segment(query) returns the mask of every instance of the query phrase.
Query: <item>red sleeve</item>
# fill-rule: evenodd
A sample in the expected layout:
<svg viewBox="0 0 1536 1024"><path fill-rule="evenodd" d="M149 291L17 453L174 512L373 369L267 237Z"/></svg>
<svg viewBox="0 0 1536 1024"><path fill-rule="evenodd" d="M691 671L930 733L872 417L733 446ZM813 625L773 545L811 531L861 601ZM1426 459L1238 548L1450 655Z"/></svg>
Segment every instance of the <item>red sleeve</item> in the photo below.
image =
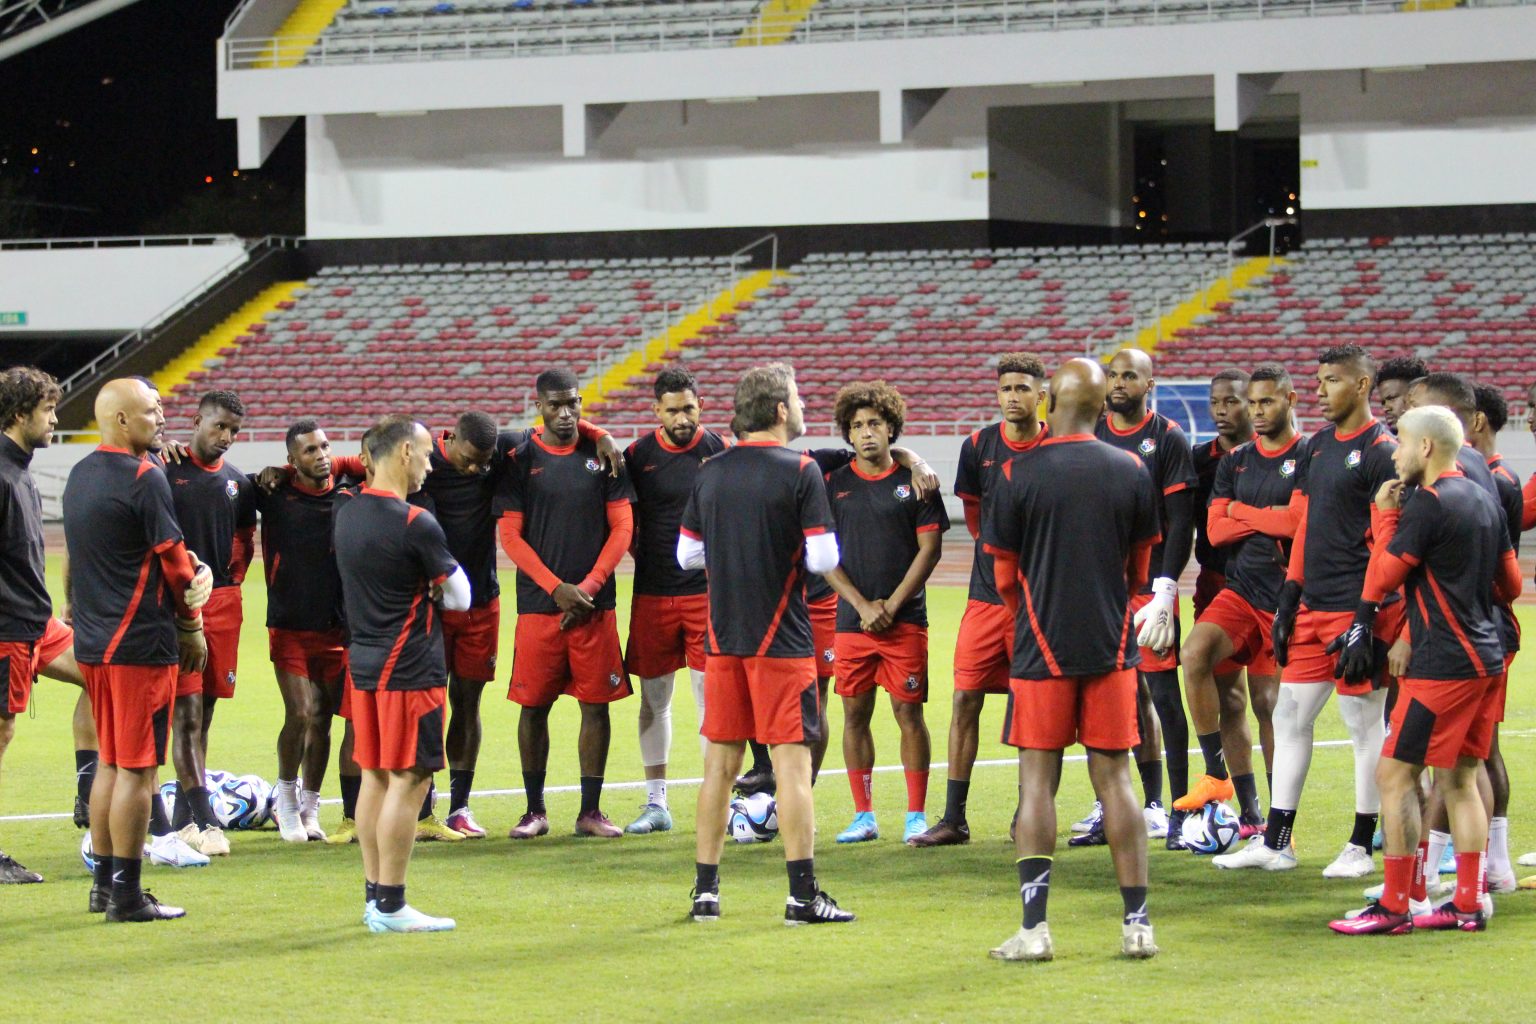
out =
<svg viewBox="0 0 1536 1024"><path fill-rule="evenodd" d="M366 478L366 471L360 456L350 455L346 456L333 456L331 460L332 476L349 476L361 479Z"/></svg>
<svg viewBox="0 0 1536 1024"><path fill-rule="evenodd" d="M243 583L249 567L254 557L255 548L254 537L256 529L254 525L237 528L233 539L231 559L227 572L237 585Z"/></svg>
<svg viewBox="0 0 1536 1024"><path fill-rule="evenodd" d="M585 440L596 441L609 436L609 432L584 419L578 421L578 435Z"/></svg>
<svg viewBox="0 0 1536 1024"><path fill-rule="evenodd" d="M545 593L551 593L563 582L548 569L537 554L523 537L522 532L524 518L521 512L506 512L500 520L499 531L503 548L519 570L527 574Z"/></svg>
<svg viewBox="0 0 1536 1024"><path fill-rule="evenodd" d="M1252 535L1255 530L1229 513L1234 503L1228 498L1213 499L1207 513L1207 534L1212 545L1219 547L1229 545Z"/></svg>
<svg viewBox="0 0 1536 1024"><path fill-rule="evenodd" d="M1290 507L1280 508L1261 508L1240 503L1234 503L1231 510L1231 516L1258 533L1275 538L1292 538L1295 534L1296 524Z"/></svg>
<svg viewBox="0 0 1536 1024"><path fill-rule="evenodd" d="M1400 514L1398 509L1377 509L1373 503L1372 514L1374 539L1371 558L1367 570L1362 596L1362 600L1379 603L1388 595L1401 587L1417 560L1409 560L1390 553L1387 549L1396 530Z"/></svg>
<svg viewBox="0 0 1536 1024"><path fill-rule="evenodd" d="M1304 565L1305 541L1308 518L1307 496L1300 493L1293 493L1289 508L1294 524L1294 539L1286 579L1289 581L1304 582Z"/></svg>
<svg viewBox="0 0 1536 1024"><path fill-rule="evenodd" d="M1530 530L1536 527L1536 473L1533 474L1522 489L1524 505L1522 530Z"/></svg>
<svg viewBox="0 0 1536 1024"><path fill-rule="evenodd" d="M1135 543L1132 547L1127 560L1127 581L1130 593L1134 594L1140 592L1150 580L1150 565L1152 549L1160 538Z"/></svg>
<svg viewBox="0 0 1536 1024"><path fill-rule="evenodd" d="M633 521L630 503L626 500L610 501L606 506L609 535L593 568L578 587L589 597L594 597L607 581L628 549L633 532Z"/></svg>
<svg viewBox="0 0 1536 1024"><path fill-rule="evenodd" d="M981 504L978 498L962 497L962 501L966 526L974 540L980 539L981 523Z"/></svg>
<svg viewBox="0 0 1536 1024"><path fill-rule="evenodd" d="M185 601L186 592L195 575L195 566L183 540L164 543L155 549L161 565L163 577L171 592L179 615L184 618L199 618L198 613L187 608Z"/></svg>
<svg viewBox="0 0 1536 1024"><path fill-rule="evenodd" d="M1523 580L1517 558L1513 550L1506 550L1503 555L1498 574L1495 580L1494 593L1497 600L1508 605L1520 596L1523 588Z"/></svg>
<svg viewBox="0 0 1536 1024"><path fill-rule="evenodd" d="M988 548L993 555L994 583L1000 599L1011 615L1017 616L1019 604L1019 593L1017 580L1018 562L1016 553Z"/></svg>

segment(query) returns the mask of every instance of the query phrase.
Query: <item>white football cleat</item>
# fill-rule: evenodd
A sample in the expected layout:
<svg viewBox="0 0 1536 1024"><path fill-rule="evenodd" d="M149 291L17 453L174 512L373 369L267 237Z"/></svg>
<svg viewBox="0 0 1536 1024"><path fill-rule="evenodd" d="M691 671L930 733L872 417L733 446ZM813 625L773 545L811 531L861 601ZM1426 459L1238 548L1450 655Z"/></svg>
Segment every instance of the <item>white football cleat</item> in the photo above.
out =
<svg viewBox="0 0 1536 1024"><path fill-rule="evenodd" d="M1160 951L1154 940L1153 928L1150 924L1140 923L1122 923L1122 942L1121 951L1124 956L1135 959L1149 959Z"/></svg>
<svg viewBox="0 0 1536 1024"><path fill-rule="evenodd" d="M1155 801L1143 808L1143 815L1148 837L1155 839L1163 839L1167 837L1169 825L1168 814L1159 802Z"/></svg>
<svg viewBox="0 0 1536 1024"><path fill-rule="evenodd" d="M1489 871L1487 875L1487 888L1490 893L1508 893L1516 891L1518 887L1515 875L1512 871L1499 876Z"/></svg>
<svg viewBox="0 0 1536 1024"><path fill-rule="evenodd" d="M1092 831L1103 819L1103 809L1101 801L1095 800L1092 809L1084 818L1072 823L1070 829L1073 834L1085 834Z"/></svg>
<svg viewBox="0 0 1536 1024"><path fill-rule="evenodd" d="M1521 855L1517 861L1518 866L1531 867L1536 866L1536 852L1532 852Z"/></svg>
<svg viewBox="0 0 1536 1024"><path fill-rule="evenodd" d="M1042 962L1052 960L1054 955L1053 946L1047 922L1043 922L1028 930L1022 927L1001 945L990 950L988 955L994 959L1010 961L1031 961Z"/></svg>
<svg viewBox="0 0 1536 1024"><path fill-rule="evenodd" d="M1376 869L1370 850L1352 843L1346 843L1340 853L1333 862L1323 869L1322 876L1329 879L1344 879L1359 878L1373 873Z"/></svg>
<svg viewBox="0 0 1536 1024"><path fill-rule="evenodd" d="M319 793L310 791L302 791L299 810L299 819L309 841L324 842L327 836L319 821Z"/></svg>
<svg viewBox="0 0 1536 1024"><path fill-rule="evenodd" d="M1262 836L1254 836L1246 847L1234 853L1219 855L1212 858L1213 866L1222 869L1261 869L1271 871L1292 870L1298 865L1293 849L1273 850L1266 846Z"/></svg>
<svg viewBox="0 0 1536 1024"><path fill-rule="evenodd" d="M231 851L229 842L222 829L215 827L210 827L201 830L198 838L197 849L206 856L210 857L219 856L228 856Z"/></svg>
<svg viewBox="0 0 1536 1024"><path fill-rule="evenodd" d="M151 837L147 847L149 858L152 864L177 868L187 868L206 867L210 862L209 858L195 850L175 832L164 836Z"/></svg>
<svg viewBox="0 0 1536 1024"><path fill-rule="evenodd" d="M273 817L277 824L282 839L287 842L300 843L309 841L309 834L300 817L299 803L296 792L279 782L276 788L276 797L273 810Z"/></svg>

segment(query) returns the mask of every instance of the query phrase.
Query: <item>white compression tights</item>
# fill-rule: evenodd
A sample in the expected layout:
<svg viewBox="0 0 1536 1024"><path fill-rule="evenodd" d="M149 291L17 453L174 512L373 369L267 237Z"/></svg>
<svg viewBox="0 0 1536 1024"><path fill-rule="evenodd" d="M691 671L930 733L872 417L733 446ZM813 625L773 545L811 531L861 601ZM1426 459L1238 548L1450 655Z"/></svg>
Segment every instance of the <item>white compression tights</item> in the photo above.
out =
<svg viewBox="0 0 1536 1024"><path fill-rule="evenodd" d="M1273 717L1275 738L1273 806L1288 810L1297 809L1312 757L1315 721L1335 688L1330 683L1282 683ZM1375 775L1385 734L1383 714L1386 691L1374 691L1364 696L1340 696L1340 711L1349 733L1354 754L1356 803L1356 813L1379 813L1380 801Z"/></svg>
<svg viewBox="0 0 1536 1024"><path fill-rule="evenodd" d="M668 763L673 732L671 706L674 690L674 675L641 679L641 706L638 718L639 730L639 742L643 766L650 767ZM702 671L689 669L689 673L699 718L702 723L704 703L704 675ZM706 744L701 736L701 753Z"/></svg>

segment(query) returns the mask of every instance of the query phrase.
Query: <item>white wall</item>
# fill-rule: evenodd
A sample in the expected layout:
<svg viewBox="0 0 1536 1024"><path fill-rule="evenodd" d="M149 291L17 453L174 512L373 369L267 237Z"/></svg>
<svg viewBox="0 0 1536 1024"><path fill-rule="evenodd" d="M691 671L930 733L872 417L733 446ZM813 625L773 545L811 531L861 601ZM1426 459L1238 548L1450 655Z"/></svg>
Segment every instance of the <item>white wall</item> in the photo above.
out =
<svg viewBox="0 0 1536 1024"><path fill-rule="evenodd" d="M3 332L131 330L154 318L206 280L245 256L245 249L237 239L222 243L201 245L0 251L0 311L26 311L26 326L0 327Z"/></svg>

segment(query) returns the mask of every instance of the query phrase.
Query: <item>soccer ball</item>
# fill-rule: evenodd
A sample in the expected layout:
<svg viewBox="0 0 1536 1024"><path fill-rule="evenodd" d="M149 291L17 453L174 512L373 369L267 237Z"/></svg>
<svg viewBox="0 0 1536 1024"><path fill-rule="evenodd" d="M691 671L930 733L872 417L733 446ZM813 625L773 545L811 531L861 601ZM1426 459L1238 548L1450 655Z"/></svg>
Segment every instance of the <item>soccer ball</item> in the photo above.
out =
<svg viewBox="0 0 1536 1024"><path fill-rule="evenodd" d="M217 788L211 790L213 811L224 830L245 830L258 827L267 818L268 788L257 776L242 776L226 776Z"/></svg>
<svg viewBox="0 0 1536 1024"><path fill-rule="evenodd" d="M255 791L259 798L257 804L259 811L252 823L246 827L253 829L262 828L270 822L275 804L275 786L255 774L248 774L239 777L240 781L248 783Z"/></svg>
<svg viewBox="0 0 1536 1024"><path fill-rule="evenodd" d="M96 862L93 851L91 832L87 830L82 837L80 848L80 855L87 872L94 873Z"/></svg>
<svg viewBox="0 0 1536 1024"><path fill-rule="evenodd" d="M1213 802L1206 805L1201 812L1187 816L1182 825L1182 837L1187 849L1198 855L1211 855L1223 853L1234 845L1238 838L1240 826L1238 817L1226 803Z"/></svg>
<svg viewBox="0 0 1536 1024"><path fill-rule="evenodd" d="M775 797L765 793L758 793L745 797L739 797L732 801L727 826L729 834L737 843L770 842L778 833L778 823Z"/></svg>
<svg viewBox="0 0 1536 1024"><path fill-rule="evenodd" d="M162 783L159 793L167 819L174 822L176 802L179 795L179 786L176 779ZM219 770L206 770L204 785L212 795L228 780L234 778L230 772Z"/></svg>

